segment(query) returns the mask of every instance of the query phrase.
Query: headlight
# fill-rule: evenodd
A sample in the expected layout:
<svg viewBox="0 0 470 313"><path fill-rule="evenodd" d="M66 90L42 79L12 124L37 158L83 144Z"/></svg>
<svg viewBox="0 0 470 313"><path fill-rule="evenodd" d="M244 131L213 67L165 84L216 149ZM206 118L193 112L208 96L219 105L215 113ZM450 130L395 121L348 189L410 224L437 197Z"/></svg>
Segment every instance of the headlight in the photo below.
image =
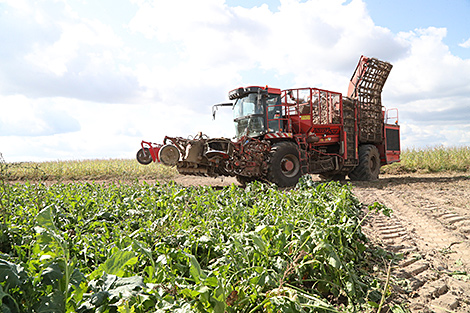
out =
<svg viewBox="0 0 470 313"><path fill-rule="evenodd" d="M232 100L242 97L245 93L245 89L241 87L237 89L235 89L229 92L229 99Z"/></svg>

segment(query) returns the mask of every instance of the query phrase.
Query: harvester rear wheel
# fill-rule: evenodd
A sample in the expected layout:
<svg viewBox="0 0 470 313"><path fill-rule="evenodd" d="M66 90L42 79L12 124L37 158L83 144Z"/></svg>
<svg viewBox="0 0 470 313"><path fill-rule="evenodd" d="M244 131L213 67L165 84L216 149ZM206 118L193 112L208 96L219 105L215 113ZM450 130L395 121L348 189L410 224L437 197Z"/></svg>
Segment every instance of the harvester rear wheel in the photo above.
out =
<svg viewBox="0 0 470 313"><path fill-rule="evenodd" d="M272 146L270 162L267 175L267 179L280 187L287 187L294 186L298 181L301 175L301 163L299 159L299 151L297 145L291 142L279 142Z"/></svg>
<svg viewBox="0 0 470 313"><path fill-rule="evenodd" d="M151 163L153 161L152 157L148 148L144 148L139 150L136 155L136 158L139 163L143 165L147 165Z"/></svg>
<svg viewBox="0 0 470 313"><path fill-rule="evenodd" d="M357 181L369 181L378 180L379 173L380 169L380 158L378 150L376 146L369 144L359 146L359 164L354 170L349 173L349 179Z"/></svg>

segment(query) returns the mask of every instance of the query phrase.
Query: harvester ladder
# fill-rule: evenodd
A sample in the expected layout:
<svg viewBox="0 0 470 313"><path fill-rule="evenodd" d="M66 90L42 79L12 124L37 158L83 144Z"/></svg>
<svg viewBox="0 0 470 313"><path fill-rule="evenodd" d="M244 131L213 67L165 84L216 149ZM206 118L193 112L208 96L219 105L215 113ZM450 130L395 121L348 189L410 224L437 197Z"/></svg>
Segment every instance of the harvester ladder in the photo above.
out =
<svg viewBox="0 0 470 313"><path fill-rule="evenodd" d="M302 175L306 174L309 172L308 161L309 161L307 149L308 148L308 144L305 136L296 136L296 140L299 147L299 160L300 162Z"/></svg>
<svg viewBox="0 0 470 313"><path fill-rule="evenodd" d="M357 139L356 132L357 134L356 125L356 101L348 98L343 98L343 128L346 135L346 147L345 147L347 155L347 162L354 164L357 159Z"/></svg>

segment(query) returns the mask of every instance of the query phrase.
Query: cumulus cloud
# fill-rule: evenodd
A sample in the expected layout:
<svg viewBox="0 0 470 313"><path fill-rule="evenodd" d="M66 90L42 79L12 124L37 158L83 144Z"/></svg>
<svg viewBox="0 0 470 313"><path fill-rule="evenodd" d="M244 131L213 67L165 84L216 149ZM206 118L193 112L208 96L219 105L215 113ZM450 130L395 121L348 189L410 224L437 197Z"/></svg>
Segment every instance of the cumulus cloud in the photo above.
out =
<svg viewBox="0 0 470 313"><path fill-rule="evenodd" d="M444 42L447 35L446 28L428 27L395 34L386 28L375 25L363 0L281 0L276 10L265 4L251 8L229 6L224 0L131 0L132 6L128 13L119 12L122 6L113 3L113 23L86 12L85 8L96 13L94 3L79 3L72 1L48 1L0 0L5 8L0 19L0 61L0 101L5 108L0 119L0 148L6 157L24 160L38 158L44 159L110 157L133 157L141 139L159 142L165 135L186 136L202 131L211 136L232 136L234 132L230 109L219 110L216 121L211 120L211 105L227 101L227 91L242 85L267 85L284 88L313 86L345 93L351 76L361 54L392 62L394 66L384 89L383 102L386 107L399 109L403 146L417 146L439 144L469 144L470 132L467 114L470 110L470 60L456 57ZM459 46L468 47L470 39Z"/></svg>
<svg viewBox="0 0 470 313"><path fill-rule="evenodd" d="M230 76L240 71L258 68L262 70L273 70L282 75L295 74L295 83L301 85L316 84L325 87L344 90L347 86L347 82L360 55L365 54L392 61L405 54L408 48L387 29L376 26L368 15L364 2L355 0L349 3L340 0L328 1L313 0L304 2L284 0L276 12L270 11L267 5L248 9L240 7L228 7L223 0L187 1L169 1L156 0L152 1L139 2L140 8L129 26L132 31L141 33L149 38L167 42L174 42L178 47L180 61L191 63L195 70L220 69ZM222 74L217 80L224 79Z"/></svg>
<svg viewBox="0 0 470 313"><path fill-rule="evenodd" d="M33 101L23 96L12 96L0 97L0 102L6 105L0 118L0 132L1 136L36 137L67 133L81 131L80 123L68 112L54 104L44 101Z"/></svg>
<svg viewBox="0 0 470 313"><path fill-rule="evenodd" d="M143 91L133 73L125 70L126 53L121 38L115 34L112 28L100 21L80 16L64 1L45 2L7 1L7 6L0 22L0 39L3 43L1 55L3 65L0 71L0 91L4 94L21 94L31 97L48 97L59 96L103 102L132 101Z"/></svg>
<svg viewBox="0 0 470 313"><path fill-rule="evenodd" d="M470 60L464 60L453 55L443 41L446 35L446 28L438 28L430 27L426 29L419 29L406 33L399 33L398 37L408 43L410 50L408 55L396 61L391 79L393 85L395 96L408 99L441 98L456 94L456 92L461 95L470 93L470 86L468 83L468 79L470 72Z"/></svg>
<svg viewBox="0 0 470 313"><path fill-rule="evenodd" d="M470 77L470 60L462 59L452 54L443 41L446 35L446 29L430 27L425 29L419 29L405 33L401 33L397 36L411 47L408 55L396 61L385 90L384 97L400 108L400 113L402 117L420 127L433 129L434 133L438 122L440 130L445 131L445 127L454 127L458 125L464 130L469 123L468 114L470 106L470 86L468 77ZM445 141L451 142L452 138Z"/></svg>
<svg viewBox="0 0 470 313"><path fill-rule="evenodd" d="M95 51L101 48L119 48L122 44L119 38L113 32L111 28L97 21L85 19L82 19L78 24L66 23L60 23L56 26L60 27L60 37L52 43L40 44L42 43L35 43L31 52L25 55L24 59L33 66L46 73L50 73L58 76L62 76L66 73L74 70L70 67L70 63L79 55L87 55L92 66L91 71L97 69L94 66L101 64L108 64L112 62L113 56L108 52L98 54Z"/></svg>
<svg viewBox="0 0 470 313"><path fill-rule="evenodd" d="M444 144L451 145L470 144L470 141L463 141L470 136L468 132L470 105L470 60L460 58L452 54L444 40L448 31L444 28L429 27L424 29L417 29L412 31L400 33L396 36L410 48L407 54L396 61L385 88L383 97L385 105L399 108L401 121L407 124L407 127L402 129L402 139L404 146L428 146ZM455 137L456 128L462 133Z"/></svg>

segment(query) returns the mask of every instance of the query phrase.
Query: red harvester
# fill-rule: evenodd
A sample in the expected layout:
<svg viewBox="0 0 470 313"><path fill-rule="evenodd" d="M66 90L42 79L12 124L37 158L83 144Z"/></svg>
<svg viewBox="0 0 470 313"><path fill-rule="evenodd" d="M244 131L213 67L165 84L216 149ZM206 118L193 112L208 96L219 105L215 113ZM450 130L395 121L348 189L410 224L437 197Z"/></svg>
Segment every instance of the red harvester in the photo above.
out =
<svg viewBox="0 0 470 313"><path fill-rule="evenodd" d="M343 97L340 93L316 88L300 88L283 90L275 88L254 86L237 88L229 92L229 99L235 102L218 104L213 107L213 116L219 106L232 106L237 137L232 140L225 138L212 138L199 134L193 138L165 137L162 145L143 141L137 155L137 160L142 164L157 162L170 166L176 166L179 173L186 175L221 176L236 176L241 184L256 180L270 181L282 187L294 186L302 174L318 174L324 179L343 179L348 175L351 180L377 180L381 166L400 161L400 128L398 124L398 111L394 109L386 111L381 102L381 92L392 67L390 63L362 56L351 79L347 97ZM387 123L392 119L393 124Z"/></svg>

